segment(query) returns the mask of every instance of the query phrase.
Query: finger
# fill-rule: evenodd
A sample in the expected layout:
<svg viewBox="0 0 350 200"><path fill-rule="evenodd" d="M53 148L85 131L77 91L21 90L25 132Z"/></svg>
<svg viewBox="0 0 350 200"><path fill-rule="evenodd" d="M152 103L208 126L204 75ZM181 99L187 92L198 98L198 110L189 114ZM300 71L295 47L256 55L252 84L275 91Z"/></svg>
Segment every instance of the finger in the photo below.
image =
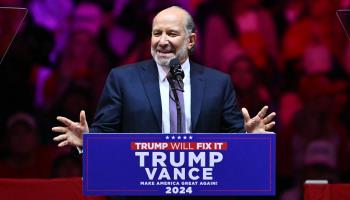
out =
<svg viewBox="0 0 350 200"><path fill-rule="evenodd" d="M67 132L67 128L63 127L54 127L53 126L52 131L60 133L63 133Z"/></svg>
<svg viewBox="0 0 350 200"><path fill-rule="evenodd" d="M257 115L258 116L262 119L263 119L267 112L268 108L268 106L264 106L259 112Z"/></svg>
<svg viewBox="0 0 350 200"><path fill-rule="evenodd" d="M266 117L263 119L264 124L266 124L270 122L276 115L276 114L277 113L273 112L271 113Z"/></svg>
<svg viewBox="0 0 350 200"><path fill-rule="evenodd" d="M68 126L68 127L73 125L74 124L76 123L74 122L69 119L65 117L58 116L57 119L57 120L61 122L67 126Z"/></svg>
<svg viewBox="0 0 350 200"><path fill-rule="evenodd" d="M67 145L68 145L68 141L66 140L58 144L58 147L63 147Z"/></svg>
<svg viewBox="0 0 350 200"><path fill-rule="evenodd" d="M244 118L244 121L245 123L250 120L250 116L248 110L247 109L243 107L241 110Z"/></svg>
<svg viewBox="0 0 350 200"><path fill-rule="evenodd" d="M275 126L275 122L273 121L269 123L270 124L265 125L265 130L269 130L273 128Z"/></svg>
<svg viewBox="0 0 350 200"><path fill-rule="evenodd" d="M85 111L83 109L80 113L80 122L81 126L85 127L87 124Z"/></svg>
<svg viewBox="0 0 350 200"><path fill-rule="evenodd" d="M67 139L67 135L63 134L64 135L60 135L52 139L55 141L59 141L66 140Z"/></svg>

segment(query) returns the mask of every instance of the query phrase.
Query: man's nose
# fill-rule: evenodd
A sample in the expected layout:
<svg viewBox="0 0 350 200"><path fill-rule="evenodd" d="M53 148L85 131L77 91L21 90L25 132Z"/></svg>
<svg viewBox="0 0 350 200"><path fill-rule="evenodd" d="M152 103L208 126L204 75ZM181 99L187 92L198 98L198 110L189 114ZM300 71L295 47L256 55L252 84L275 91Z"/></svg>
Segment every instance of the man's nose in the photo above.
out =
<svg viewBox="0 0 350 200"><path fill-rule="evenodd" d="M166 34L162 34L159 41L159 45L161 46L165 46L169 44L168 36Z"/></svg>

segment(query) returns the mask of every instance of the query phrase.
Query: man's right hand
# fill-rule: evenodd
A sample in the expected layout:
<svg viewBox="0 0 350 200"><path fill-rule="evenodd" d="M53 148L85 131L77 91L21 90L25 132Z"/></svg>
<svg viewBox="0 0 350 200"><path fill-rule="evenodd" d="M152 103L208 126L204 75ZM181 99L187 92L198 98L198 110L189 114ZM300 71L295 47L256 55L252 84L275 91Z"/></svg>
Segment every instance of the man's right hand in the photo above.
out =
<svg viewBox="0 0 350 200"><path fill-rule="evenodd" d="M68 145L78 147L82 147L83 141L83 133L85 133L89 132L89 128L86 119L85 111L81 111L80 114L80 122L74 122L69 119L65 117L59 116L57 118L58 121L62 122L65 126L60 126L54 127L53 126L52 131L57 132L59 135L52 139L55 141L59 142L58 146L61 147Z"/></svg>

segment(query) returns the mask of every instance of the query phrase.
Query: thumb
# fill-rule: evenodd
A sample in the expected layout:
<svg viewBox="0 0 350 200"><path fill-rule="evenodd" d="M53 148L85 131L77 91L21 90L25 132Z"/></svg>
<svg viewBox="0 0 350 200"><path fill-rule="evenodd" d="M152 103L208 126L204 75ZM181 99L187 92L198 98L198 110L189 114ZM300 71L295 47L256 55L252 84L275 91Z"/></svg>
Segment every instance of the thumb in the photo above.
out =
<svg viewBox="0 0 350 200"><path fill-rule="evenodd" d="M247 109L243 107L241 110L244 118L244 121L245 123L249 121L250 120L250 116L248 110Z"/></svg>
<svg viewBox="0 0 350 200"><path fill-rule="evenodd" d="M80 124L85 127L87 126L87 122L85 112L84 110L81 110L80 115Z"/></svg>

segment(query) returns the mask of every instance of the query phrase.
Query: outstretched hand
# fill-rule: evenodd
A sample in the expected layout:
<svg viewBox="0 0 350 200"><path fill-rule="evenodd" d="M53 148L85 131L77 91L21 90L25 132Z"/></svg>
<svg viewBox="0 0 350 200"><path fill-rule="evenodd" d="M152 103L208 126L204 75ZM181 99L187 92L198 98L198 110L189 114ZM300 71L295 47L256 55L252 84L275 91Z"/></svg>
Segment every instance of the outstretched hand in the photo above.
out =
<svg viewBox="0 0 350 200"><path fill-rule="evenodd" d="M264 106L255 117L251 118L250 117L248 110L246 108L242 108L242 112L244 119L244 126L245 130L249 133L260 133L267 132L274 127L275 123L275 121L272 121L276 114L275 112L270 113L268 116L266 116L268 108L268 106Z"/></svg>
<svg viewBox="0 0 350 200"><path fill-rule="evenodd" d="M69 119L65 117L59 116L57 118L58 121L62 122L65 126L60 126L54 127L53 126L52 131L57 132L59 135L52 139L55 141L59 142L58 146L61 147L68 145L78 147L82 147L83 139L83 133L89 132L89 128L86 119L85 111L81 111L80 114L80 122L74 122Z"/></svg>

